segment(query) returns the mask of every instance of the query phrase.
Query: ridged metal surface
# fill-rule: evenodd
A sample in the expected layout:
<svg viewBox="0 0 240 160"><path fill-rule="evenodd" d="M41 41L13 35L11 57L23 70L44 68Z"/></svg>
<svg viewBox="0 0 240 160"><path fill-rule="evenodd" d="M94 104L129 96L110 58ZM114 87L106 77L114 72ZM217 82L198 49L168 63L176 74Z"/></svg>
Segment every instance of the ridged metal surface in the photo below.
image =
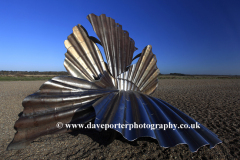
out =
<svg viewBox="0 0 240 160"><path fill-rule="evenodd" d="M179 110L167 103L159 99L152 97L146 95L139 92L133 91L119 91L106 95L93 104L96 113L95 124L134 124L134 122L137 124L169 124L169 123L178 125L183 124L188 124L189 126L192 124L196 124L196 121L185 114ZM160 146L165 147L172 147L178 144L188 144L190 151L195 152L199 147L210 144L210 148L221 142L216 135L202 125L200 123L200 129L194 129L190 128L184 129L177 128L174 130L169 128L165 130L159 129L153 130L145 128L146 129L132 128L130 131L129 128L122 128L118 126L114 129L119 132L128 140L132 141L140 137L151 137L158 140ZM101 127L97 129L101 132Z"/></svg>
<svg viewBox="0 0 240 160"><path fill-rule="evenodd" d="M98 99L103 96L112 92L118 92L114 88L110 89L103 88L99 86L92 82L78 78L65 76L60 77L56 77L44 83L37 92L25 98L22 103L24 110L22 114L15 124L14 128L15 127L18 131L15 135L14 139L8 147L8 150L13 149L19 149L23 148L30 143L34 139L44 135L56 133L61 133L69 131L64 127L62 129L58 129L55 125L59 122L65 123L82 123L84 124L94 119L95 115L94 109L92 108L92 104ZM95 81L98 83L100 81Z"/></svg>
<svg viewBox="0 0 240 160"><path fill-rule="evenodd" d="M123 30L121 25L115 22L115 20L103 14L101 16L97 16L93 14L87 15L87 17L92 25L94 30L99 38L102 45L104 49L107 60L107 66L106 67L102 55L98 47L90 37L84 27L80 25L73 27L73 33L69 35L67 41L66 39L64 43L67 50L66 57L64 63L64 65L67 70L72 76L88 80L93 81L100 78L105 73L105 80L114 85L116 89L123 90L129 90L140 91L146 94L151 94L155 91L158 82L157 77L160 72L156 65L156 56L152 52L152 46L150 45L146 46L143 50L135 66L131 65L133 57L133 52L136 50L135 43L129 36L128 32ZM130 68L126 71L128 66Z"/></svg>
<svg viewBox="0 0 240 160"><path fill-rule="evenodd" d="M122 73L115 79L117 79L118 89L127 91L128 90L139 91L146 94L152 94L155 90L157 86L158 82L158 80L157 76L159 75L160 71L157 67L156 62L157 62L156 57L152 52L152 47L153 46L149 45L148 46L144 48L139 59L136 64L130 66L128 70L128 71Z"/></svg>
<svg viewBox="0 0 240 160"><path fill-rule="evenodd" d="M105 71L106 71L106 67L101 53L97 45L90 39L88 35L84 29L81 25L76 25L78 26L73 27L73 33L69 35L67 40L64 41L65 47L67 48L67 52L65 55L66 57L64 63L65 68L69 71L72 76L85 79L91 81L95 80L93 79L95 78L99 78L100 75Z"/></svg>
<svg viewBox="0 0 240 160"><path fill-rule="evenodd" d="M91 14L87 16L87 17L91 24L92 24L93 28L100 40L104 49L104 50L108 64L109 69L111 74L116 78L117 76L125 71L126 67L130 65L132 61L133 53L137 48L136 49L134 40L129 37L129 33L127 31L123 30L122 29L122 25L115 23L115 20L109 17L108 17L104 14L97 16L95 14Z"/></svg>
<svg viewBox="0 0 240 160"><path fill-rule="evenodd" d="M136 49L134 41L129 36L128 32L123 30L121 25L117 23L111 18L104 15L98 16L91 14L87 16L100 40L90 36L88 34L84 27L80 25L73 27L73 33L68 36L64 43L67 50L66 57L64 61L64 65L67 70L72 76L64 76L56 77L44 83L37 92L25 98L22 102L24 109L15 125L17 132L13 140L8 147L8 149L19 149L23 148L36 138L43 135L70 131L64 127L61 129L56 128L57 122L68 123L79 123L83 124L95 119L95 124L133 124L134 122L138 124L162 124L166 123L181 124L194 124L196 121L172 106L161 100L150 96L156 89L158 84L158 76L160 72L156 64L156 57L152 52L152 46L149 45L144 48L141 53L133 58L133 53ZM131 140L145 136L151 137L157 139L160 145L164 147L170 147L181 143L188 144L191 151L193 152L203 145L210 144L211 149L215 145L221 142L216 135L200 124L201 129L178 129L174 130L170 129L165 130L137 129L130 130L119 128L114 129L121 133L126 139ZM104 62L103 57L96 43L103 45L108 64ZM131 64L135 58L139 58L136 64Z"/></svg>

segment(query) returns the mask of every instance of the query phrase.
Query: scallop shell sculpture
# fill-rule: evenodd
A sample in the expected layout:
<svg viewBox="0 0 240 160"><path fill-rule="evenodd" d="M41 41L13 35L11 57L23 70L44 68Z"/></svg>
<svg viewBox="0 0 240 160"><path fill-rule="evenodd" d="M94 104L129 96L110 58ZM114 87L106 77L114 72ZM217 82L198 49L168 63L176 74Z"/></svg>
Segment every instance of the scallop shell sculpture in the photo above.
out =
<svg viewBox="0 0 240 160"><path fill-rule="evenodd" d="M87 17L91 24L99 39L89 36L85 28L80 25L73 27L73 33L68 36L64 43L67 50L65 57L64 66L72 76L63 76L55 77L43 84L37 92L26 97L22 103L24 109L22 114L16 122L14 127L17 131L13 140L9 145L7 149L20 149L25 147L38 137L49 134L69 132L70 130L65 127L58 129L56 125L59 121L65 124L69 123L84 124L94 120L94 124L145 124L149 125L154 124L183 124L190 125L198 122L193 119L176 108L161 100L150 96L156 89L158 84L158 76L160 72L156 64L156 57L152 52L152 46L148 45L133 59L133 51L137 50L134 40L129 37L129 32L122 30L122 25L115 23L114 19L107 17L103 14L99 16L90 13ZM141 137L151 137L157 139L161 147L171 147L180 144L188 144L190 150L193 152L197 151L199 147L210 144L210 148L221 142L215 134L200 124L200 129L188 128L158 129L152 130L149 128L126 128L116 127L114 129L122 134L126 139L131 141ZM104 49L107 63L104 62L102 55L97 45L98 42ZM136 64L131 64L135 58L139 58Z"/></svg>

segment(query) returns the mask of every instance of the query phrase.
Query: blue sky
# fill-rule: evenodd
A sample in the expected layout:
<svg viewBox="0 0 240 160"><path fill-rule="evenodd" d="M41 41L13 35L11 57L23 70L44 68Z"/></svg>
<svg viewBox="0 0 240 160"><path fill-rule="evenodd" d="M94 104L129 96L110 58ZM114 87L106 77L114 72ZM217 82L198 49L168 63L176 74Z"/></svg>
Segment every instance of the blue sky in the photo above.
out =
<svg viewBox="0 0 240 160"><path fill-rule="evenodd" d="M86 17L88 14L93 13L97 15L104 14L114 19L123 26L123 29L128 31L131 38L135 39L135 46L139 49L133 53L136 55L141 52L146 45L151 44L153 48L153 52L157 57L157 64L162 74L177 73L198 74L240 75L240 0L152 0L148 1L134 0L71 0L66 1L60 0L38 0L16 0L0 1L0 19L1 23L0 28L0 70L35 71L65 71L63 64L65 51L64 42L68 35L72 33L72 29L75 25L80 24L84 26L88 31L89 35L97 37Z"/></svg>

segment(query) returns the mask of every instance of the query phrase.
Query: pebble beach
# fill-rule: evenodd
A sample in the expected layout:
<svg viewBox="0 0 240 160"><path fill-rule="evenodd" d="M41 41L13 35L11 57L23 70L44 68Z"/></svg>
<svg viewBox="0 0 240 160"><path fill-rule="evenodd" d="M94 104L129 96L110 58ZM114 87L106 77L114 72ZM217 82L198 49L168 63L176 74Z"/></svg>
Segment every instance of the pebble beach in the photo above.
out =
<svg viewBox="0 0 240 160"><path fill-rule="evenodd" d="M36 92L45 81L0 81L0 128L1 132L0 139L0 159L118 159L122 158L129 159L192 159L240 159L240 79L159 79L158 88L152 96L159 98L163 100L184 112L215 133L222 142L211 149L207 146L203 146L196 152L192 153L184 143L170 148L164 148L159 146L157 140L148 137L140 138L134 141L128 141L118 134L115 139L109 138L113 131L105 131L99 132L93 129L84 129L68 133L49 135L43 136L36 139L26 148L19 150L6 151L7 146L12 140L16 132L14 129L15 122L18 118L18 114L23 111L22 100L27 96Z"/></svg>

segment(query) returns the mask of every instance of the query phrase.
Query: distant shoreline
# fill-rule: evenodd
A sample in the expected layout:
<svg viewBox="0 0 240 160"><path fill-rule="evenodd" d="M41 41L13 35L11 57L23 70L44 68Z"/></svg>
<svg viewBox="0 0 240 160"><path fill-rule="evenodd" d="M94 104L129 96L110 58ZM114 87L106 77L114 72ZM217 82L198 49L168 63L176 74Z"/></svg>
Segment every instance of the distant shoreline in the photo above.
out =
<svg viewBox="0 0 240 160"><path fill-rule="evenodd" d="M0 72L0 76L6 76L22 74L23 75L38 75L47 76L45 75L54 76L64 75L68 75L70 74L66 71L11 71L1 70ZM172 73L168 74L161 74L158 76L219 76L240 77L240 75L226 75L204 74L192 74L176 73Z"/></svg>
<svg viewBox="0 0 240 160"><path fill-rule="evenodd" d="M29 72L23 71L0 71L0 81L29 81L46 80L46 81L58 76L70 76L68 72L41 72L33 71ZM240 76L238 75L235 76L231 75L196 75L178 74L160 74L158 77L159 80L164 79L186 79L184 80L193 79L240 79Z"/></svg>
<svg viewBox="0 0 240 160"><path fill-rule="evenodd" d="M61 75L69 75L69 73L65 71L7 71L4 70L0 71L0 76L4 76L15 75L52 75L50 76L54 75L52 76Z"/></svg>

